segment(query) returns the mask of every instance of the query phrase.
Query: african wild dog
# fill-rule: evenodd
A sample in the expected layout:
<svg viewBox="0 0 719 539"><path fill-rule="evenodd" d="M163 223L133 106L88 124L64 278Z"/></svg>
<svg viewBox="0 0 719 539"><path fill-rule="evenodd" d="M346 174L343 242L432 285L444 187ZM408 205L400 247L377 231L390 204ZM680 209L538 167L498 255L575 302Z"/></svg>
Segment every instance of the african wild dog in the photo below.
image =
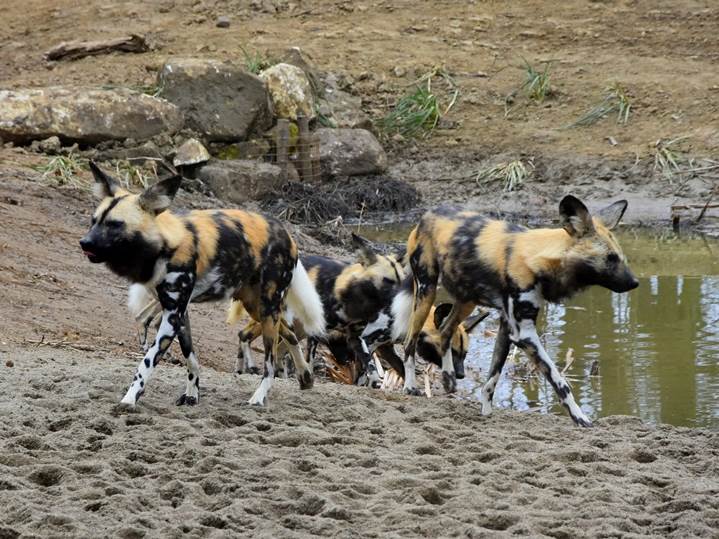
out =
<svg viewBox="0 0 719 539"><path fill-rule="evenodd" d="M404 363L395 353L393 344L405 342L407 323L410 315L408 311L402 312L408 305L411 310L413 280L411 275L408 275L394 293L392 304L381 312L377 318L365 327L360 337L371 353L375 353L404 379L405 375ZM452 305L448 303L442 303L436 306L432 306L417 339L416 354L427 362L442 367L441 340L439 330L443 321L450 312ZM452 336L450 343L453 364L457 378L464 379L464 363L469 345L468 334L490 313L486 311L468 318L458 325ZM409 374L411 380L407 383L414 388L414 371Z"/></svg>
<svg viewBox="0 0 719 539"><path fill-rule="evenodd" d="M448 351L449 339L457 325L479 304L499 309L501 320L488 377L481 393L483 414L489 414L495 386L503 368L511 342L523 350L547 378L576 424L591 427L591 422L576 403L569 386L541 344L535 327L536 319L543 301L558 302L591 285L599 285L616 292L626 292L638 287L638 281L630 270L619 245L610 230L618 224L627 207L627 201L618 201L601 211L597 217L592 217L583 203L571 195L562 200L559 207L562 228L533 230L484 217L474 212L444 207L425 213L408 238L407 252L414 277L414 294L406 344L405 370L413 369L418 336L433 303L439 279L455 301L451 312L442 325L443 383L448 391L456 386L454 368ZM405 379L405 391L413 392L417 390Z"/></svg>
<svg viewBox="0 0 719 539"><path fill-rule="evenodd" d="M384 255L375 252L367 240L353 233L352 240L359 253L359 262L352 264L321 256L302 256L301 261L306 269L311 283L315 286L322 301L326 322L326 332L325 336L309 335L307 361L312 364L318 342L325 344L341 365L357 359L362 363L362 373L367 375L369 385L379 385L379 378L369 355L358 337L368 322L375 319L380 311L389 306L393 290L405 275L400 256L393 254ZM237 372L254 369L250 344L258 335L257 324L250 323L239 332L240 345L236 367ZM232 323L238 320L242 312L241 306L233 301L228 317L228 322ZM299 326L295 325L297 335L307 334L301 320ZM290 308L288 315L294 314Z"/></svg>
<svg viewBox="0 0 719 539"><path fill-rule="evenodd" d="M312 374L298 347L298 341L289 327L282 323L281 316L285 300L310 334L324 334L324 323L321 302L298 258L296 245L280 221L240 210L197 210L181 215L167 211L180 185L181 176L174 176L158 182L138 195L123 190L116 181L91 162L90 166L95 178L94 188L101 201L93 214L90 230L79 243L91 263L104 263L115 273L134 283L143 285L147 293L155 296L162 306L162 319L153 343L140 363L130 386L121 402L133 406L144 392L150 376L174 338L178 336L188 372L186 388L175 404L193 405L199 403L199 364L193 349L187 308L189 303L234 298L239 299L254 319L259 322L264 343L266 374L250 400L250 404L264 404L272 382L273 365L279 334L291 346L301 388L312 387Z"/></svg>

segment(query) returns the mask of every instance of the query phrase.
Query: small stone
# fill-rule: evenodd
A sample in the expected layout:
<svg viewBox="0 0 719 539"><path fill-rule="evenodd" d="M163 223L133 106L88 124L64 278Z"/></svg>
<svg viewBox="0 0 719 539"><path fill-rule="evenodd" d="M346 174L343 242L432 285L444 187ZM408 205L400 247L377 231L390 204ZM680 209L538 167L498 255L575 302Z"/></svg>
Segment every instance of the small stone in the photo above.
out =
<svg viewBox="0 0 719 539"><path fill-rule="evenodd" d="M230 26L230 21L229 17L225 16L219 16L216 21L216 27L221 28L229 28Z"/></svg>
<svg viewBox="0 0 719 539"><path fill-rule="evenodd" d="M46 139L45 139L39 143L39 148L43 153L50 154L55 154L61 150L62 146L59 137L55 136L52 136Z"/></svg>
<svg viewBox="0 0 719 539"><path fill-rule="evenodd" d="M14 362L12 360L8 359L5 364L7 368L8 367L14 367Z"/></svg>
<svg viewBox="0 0 719 539"><path fill-rule="evenodd" d="M393 74L397 77L403 77L407 74L407 70L406 69L399 66L396 66L393 70Z"/></svg>

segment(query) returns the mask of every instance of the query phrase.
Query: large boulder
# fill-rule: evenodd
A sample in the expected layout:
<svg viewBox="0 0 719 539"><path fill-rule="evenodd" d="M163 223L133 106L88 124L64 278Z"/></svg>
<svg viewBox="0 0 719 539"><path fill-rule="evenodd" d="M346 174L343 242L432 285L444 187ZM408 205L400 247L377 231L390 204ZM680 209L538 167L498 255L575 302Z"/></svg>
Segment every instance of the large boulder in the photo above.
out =
<svg viewBox="0 0 719 539"><path fill-rule="evenodd" d="M241 204L258 198L278 188L282 184L284 179L280 167L268 163L252 160L218 160L214 159L201 167L195 176L204 182L214 193L220 199L236 204Z"/></svg>
<svg viewBox="0 0 719 539"><path fill-rule="evenodd" d="M260 76L266 83L271 97L275 114L279 118L285 118L296 120L300 113L311 120L315 115L315 101L310 81L304 71L299 67L285 63L279 63L262 72Z"/></svg>
<svg viewBox="0 0 719 539"><path fill-rule="evenodd" d="M65 142L95 143L106 140L122 140L126 139L145 140L164 132L173 133L181 128L183 121L182 114L176 106L162 99L126 89L116 89L110 90L55 87L33 89L0 91L0 139L20 143L56 136Z"/></svg>
<svg viewBox="0 0 719 539"><path fill-rule="evenodd" d="M234 65L213 60L197 59L173 59L166 62L160 71L158 77L160 96L177 105L185 114L186 126L200 134L208 141L237 141L261 134L272 126L273 122L268 93L264 82L254 75Z"/></svg>
<svg viewBox="0 0 719 539"><path fill-rule="evenodd" d="M381 145L371 132L363 129L341 129L321 128L316 131L320 142L320 164L324 173L333 177L372 174L381 173L387 169L387 157Z"/></svg>

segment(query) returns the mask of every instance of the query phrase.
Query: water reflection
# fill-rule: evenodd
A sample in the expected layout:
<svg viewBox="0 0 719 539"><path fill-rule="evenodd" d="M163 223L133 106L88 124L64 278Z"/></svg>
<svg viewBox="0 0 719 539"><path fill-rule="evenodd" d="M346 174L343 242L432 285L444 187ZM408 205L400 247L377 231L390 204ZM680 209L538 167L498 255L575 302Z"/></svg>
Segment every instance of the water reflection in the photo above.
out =
<svg viewBox="0 0 719 539"><path fill-rule="evenodd" d="M620 295L598 288L590 289L564 305L550 305L545 310L539 324L547 351L562 367L569 349L573 349L574 361L567 371L578 401L585 411L594 417L618 414L637 415L645 420L677 425L719 427L719 276L652 276L640 278L640 287L631 293ZM510 364L498 387L495 399L498 406L526 409L537 407L544 411L562 412L556 396L544 381L522 376L523 355L518 357L519 366ZM495 328L496 321L487 321L473 342L468 356L469 365L480 370L482 380L488 368L494 338L483 330ZM477 394L479 385L468 380L464 388ZM597 362L599 376L591 376L592 365Z"/></svg>

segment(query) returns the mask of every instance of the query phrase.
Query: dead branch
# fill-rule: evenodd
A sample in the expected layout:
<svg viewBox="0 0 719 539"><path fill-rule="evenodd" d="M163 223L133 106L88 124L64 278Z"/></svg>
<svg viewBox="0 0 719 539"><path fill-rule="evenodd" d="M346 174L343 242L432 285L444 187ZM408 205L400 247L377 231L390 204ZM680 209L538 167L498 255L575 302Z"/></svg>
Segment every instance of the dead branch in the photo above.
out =
<svg viewBox="0 0 719 539"><path fill-rule="evenodd" d="M130 35L101 41L81 41L63 42L48 50L44 55L46 60L59 60L63 59L74 60L93 55L106 54L115 51L139 53L148 51L149 47L144 37L134 34Z"/></svg>

